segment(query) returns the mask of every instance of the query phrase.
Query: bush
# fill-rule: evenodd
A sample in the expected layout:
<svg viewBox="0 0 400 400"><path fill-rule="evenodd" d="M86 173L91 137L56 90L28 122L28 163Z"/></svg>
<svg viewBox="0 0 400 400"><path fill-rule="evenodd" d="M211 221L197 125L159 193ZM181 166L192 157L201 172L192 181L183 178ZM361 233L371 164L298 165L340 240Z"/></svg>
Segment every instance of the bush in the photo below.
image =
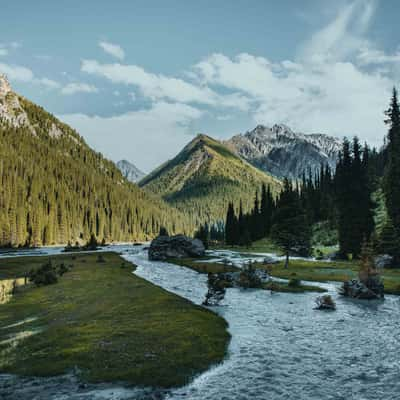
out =
<svg viewBox="0 0 400 400"><path fill-rule="evenodd" d="M288 285L288 286L293 288L297 288L301 286L301 280L297 278L293 278L289 280Z"/></svg>
<svg viewBox="0 0 400 400"><path fill-rule="evenodd" d="M68 272L69 268L70 267L68 267L63 263L61 263L58 267L58 271L57 271L59 276L61 276L65 273Z"/></svg>
<svg viewBox="0 0 400 400"><path fill-rule="evenodd" d="M257 274L257 273L256 269L252 263L249 263L247 266L243 267L243 268L240 274L239 281L239 286L243 287L244 288L259 288L262 286L262 282L260 278Z"/></svg>
<svg viewBox="0 0 400 400"><path fill-rule="evenodd" d="M203 305L210 306L215 306L219 304L223 299L225 295L226 291L225 287L225 283L223 279L223 274L214 274L208 273L208 281L207 283L208 289Z"/></svg>
<svg viewBox="0 0 400 400"><path fill-rule="evenodd" d="M53 265L50 259L46 264L42 265L39 269L35 270L31 270L28 276L30 281L34 283L37 286L48 285L57 283L58 280L57 275L56 267Z"/></svg>

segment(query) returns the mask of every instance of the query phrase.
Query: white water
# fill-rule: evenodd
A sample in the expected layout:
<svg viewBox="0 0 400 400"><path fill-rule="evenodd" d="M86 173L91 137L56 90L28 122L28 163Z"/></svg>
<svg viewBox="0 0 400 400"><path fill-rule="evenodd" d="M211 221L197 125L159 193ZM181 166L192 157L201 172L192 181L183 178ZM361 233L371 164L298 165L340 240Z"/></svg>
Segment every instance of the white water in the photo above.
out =
<svg viewBox="0 0 400 400"><path fill-rule="evenodd" d="M388 295L384 302L356 302L337 297L335 284L326 284L325 286L335 298L337 305L337 312L323 312L314 310L315 293L293 294L276 293L271 295L270 291L229 289L222 306L213 309L228 321L232 340L229 346L229 354L224 363L199 376L189 386L170 392L167 399L214 400L230 399L311 400L357 400L400 399L400 333L400 298ZM166 263L148 261L146 252L138 248L124 246L119 248L125 258L138 265L136 274L168 290L199 304L203 301L206 290L206 276L185 268ZM66 385L59 381L40 380L32 390L31 381L24 380L19 386L29 386L38 399L88 400L96 398L107 399L132 399L153 398L153 394L116 388L104 388L89 387L81 390L75 383ZM215 256L232 257L237 265L241 259L252 257L223 253ZM32 397L5 397L11 399L31 399ZM0 396L2 391L0 378Z"/></svg>

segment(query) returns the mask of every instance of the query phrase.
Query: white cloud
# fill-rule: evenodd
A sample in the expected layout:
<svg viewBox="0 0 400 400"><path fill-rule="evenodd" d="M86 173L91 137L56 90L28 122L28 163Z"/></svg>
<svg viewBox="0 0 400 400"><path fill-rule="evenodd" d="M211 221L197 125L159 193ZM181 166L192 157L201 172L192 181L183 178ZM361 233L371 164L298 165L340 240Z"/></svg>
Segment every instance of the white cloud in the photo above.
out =
<svg viewBox="0 0 400 400"><path fill-rule="evenodd" d="M100 41L98 44L103 50L105 52L122 61L125 57L125 53L121 46L108 42L104 41Z"/></svg>
<svg viewBox="0 0 400 400"><path fill-rule="evenodd" d="M77 82L73 82L66 85L61 89L61 93L65 95L72 95L78 93L94 93L98 92L98 90L95 86L84 83Z"/></svg>
<svg viewBox="0 0 400 400"><path fill-rule="evenodd" d="M193 84L182 79L149 73L139 66L133 65L123 65L118 63L112 64L102 64L95 60L83 60L81 67L81 71L94 75L106 78L114 83L133 85L139 88L143 96L147 97L154 101L164 99L182 103L194 103L232 107L244 110L248 109L248 100L245 96L234 93L227 95L220 95L209 88Z"/></svg>
<svg viewBox="0 0 400 400"><path fill-rule="evenodd" d="M356 1L347 4L339 11L335 19L326 27L317 32L305 43L301 46L298 59L274 63L266 58L243 53L231 58L221 54L212 54L194 66L191 76L196 75L199 82L208 87L220 87L244 94L252 105L251 112L255 124L262 123L269 125L276 123L286 123L294 129L306 132L323 132L341 137L345 135L357 135L375 145L380 145L386 130L383 121L383 111L388 105L391 88L395 82L392 69L387 66L398 61L400 53L389 55L375 48L365 37L375 9L375 2L371 1L364 2ZM374 68L374 64L379 64L379 68Z"/></svg>
<svg viewBox="0 0 400 400"><path fill-rule="evenodd" d="M78 130L85 138L89 144L94 146L99 151L116 161L124 158L129 160L148 172L159 165L161 161L173 157L180 148L190 140L189 132L191 122L198 119L202 116L202 111L188 105L176 103L156 102L151 108L127 113L111 117L90 116L81 114L62 115L58 117Z"/></svg>
<svg viewBox="0 0 400 400"><path fill-rule="evenodd" d="M357 56L357 60L360 64L367 65L389 64L394 63L400 63L400 48L393 54L387 54L382 50L366 46L362 48Z"/></svg>
<svg viewBox="0 0 400 400"><path fill-rule="evenodd" d="M6 75L10 81L14 81L26 83L30 83L38 85L48 89L57 89L61 87L60 83L50 79L44 77L40 78L35 76L32 70L26 67L12 64L0 63L0 72Z"/></svg>
<svg viewBox="0 0 400 400"><path fill-rule="evenodd" d="M57 89L61 87L60 83L57 82L53 80L46 78L36 78L35 77L34 82L46 87L50 89Z"/></svg>
<svg viewBox="0 0 400 400"><path fill-rule="evenodd" d="M8 55L8 51L7 49L0 46L0 56L4 56Z"/></svg>
<svg viewBox="0 0 400 400"><path fill-rule="evenodd" d="M28 68L22 66L14 65L10 64L0 63L0 72L4 73L8 78L8 79L18 81L25 82L29 82L33 81L34 77L34 75L32 71Z"/></svg>
<svg viewBox="0 0 400 400"><path fill-rule="evenodd" d="M365 38L365 34L368 28L376 7L376 2L373 0L357 0L347 4L339 10L336 17L329 24L313 34L309 40L300 47L299 58L304 62L323 62L342 61L353 54L358 51L361 46L365 46L367 42Z"/></svg>

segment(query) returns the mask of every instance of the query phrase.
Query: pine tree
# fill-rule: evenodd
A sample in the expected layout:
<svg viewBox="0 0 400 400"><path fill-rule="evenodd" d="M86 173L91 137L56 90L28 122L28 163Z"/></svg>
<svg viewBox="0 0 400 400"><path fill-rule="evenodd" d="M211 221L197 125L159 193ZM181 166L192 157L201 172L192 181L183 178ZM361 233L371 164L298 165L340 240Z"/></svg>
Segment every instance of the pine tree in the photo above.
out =
<svg viewBox="0 0 400 400"><path fill-rule="evenodd" d="M390 218L385 224L382 229L379 236L378 241L378 251L382 254L387 254L394 257L394 263L398 263L400 260L400 241L396 230Z"/></svg>
<svg viewBox="0 0 400 400"><path fill-rule="evenodd" d="M384 189L386 201L386 205L389 215L399 236L400 234L400 112L396 89L394 87L390 107L386 113L388 117L387 122L389 129L387 140L387 164L384 177Z"/></svg>
<svg viewBox="0 0 400 400"><path fill-rule="evenodd" d="M311 249L310 242L311 233L304 210L301 208L300 199L296 190L294 190L288 179L284 179L284 188L277 203L277 209L274 218L274 223L271 232L272 239L283 249L286 257L285 268L289 266L289 256L291 252L296 252L305 256L309 255Z"/></svg>
<svg viewBox="0 0 400 400"><path fill-rule="evenodd" d="M226 215L225 232L225 241L227 245L232 245L236 244L236 226L234 225L237 225L233 203L230 202L228 206L227 217Z"/></svg>

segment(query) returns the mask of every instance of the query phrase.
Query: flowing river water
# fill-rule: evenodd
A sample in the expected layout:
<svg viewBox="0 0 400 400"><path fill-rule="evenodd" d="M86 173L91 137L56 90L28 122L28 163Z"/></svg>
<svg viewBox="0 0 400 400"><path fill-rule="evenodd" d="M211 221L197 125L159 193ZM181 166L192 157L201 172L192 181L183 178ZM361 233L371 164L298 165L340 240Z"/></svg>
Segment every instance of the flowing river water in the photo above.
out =
<svg viewBox="0 0 400 400"><path fill-rule="evenodd" d="M227 320L232 337L226 360L193 380L188 386L171 391L165 395L167 399L214 400L232 399L273 400L353 400L400 399L400 297L387 296L384 302L357 302L338 297L336 284L319 284L327 289L337 302L337 309L334 313L314 310L315 293L294 294L286 293L272 293L264 290L228 289L223 304L212 309ZM20 396L9 399L40 399L69 400L110 399L116 400L129 399L158 398L159 393L125 388L89 385L82 388L72 378L38 379L22 379L0 374L0 398L3 386L19 383ZM203 301L206 290L206 276L185 268L168 263L148 261L145 249L128 246L117 246L123 257L137 265L136 274L157 285L199 304ZM213 253L217 257L230 258L237 264L254 257L230 253ZM30 393L30 397L24 397L24 393Z"/></svg>

